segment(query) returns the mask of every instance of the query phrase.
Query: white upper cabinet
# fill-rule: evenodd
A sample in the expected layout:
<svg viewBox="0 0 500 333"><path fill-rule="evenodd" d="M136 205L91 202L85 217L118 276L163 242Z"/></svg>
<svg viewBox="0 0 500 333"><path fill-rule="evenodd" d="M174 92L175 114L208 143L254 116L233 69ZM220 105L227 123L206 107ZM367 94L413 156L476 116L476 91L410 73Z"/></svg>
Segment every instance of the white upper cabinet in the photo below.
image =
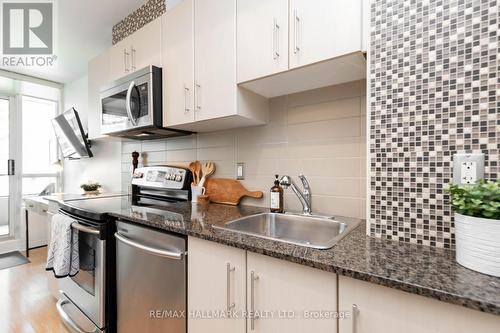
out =
<svg viewBox="0 0 500 333"><path fill-rule="evenodd" d="M368 25L366 12L367 0L255 0L238 0L238 80L239 86L269 98L366 78L366 62L362 53L366 48L366 38L363 32L367 30Z"/></svg>
<svg viewBox="0 0 500 333"><path fill-rule="evenodd" d="M170 10L162 16L162 64L163 68L162 72L163 78L163 111L164 109L163 125L167 127L194 122L194 33L193 0L185 0Z"/></svg>
<svg viewBox="0 0 500 333"><path fill-rule="evenodd" d="M157 18L132 34L111 47L110 54L110 74L113 81L135 71L150 65L161 66L161 18Z"/></svg>
<svg viewBox="0 0 500 333"><path fill-rule="evenodd" d="M203 120L231 115L235 112L236 90L236 28L235 24L236 6L236 0L195 0L195 31L194 35L195 51L195 98L196 120Z"/></svg>
<svg viewBox="0 0 500 333"><path fill-rule="evenodd" d="M290 0L290 14L289 18L290 26L289 42L290 68L295 68L361 50L362 36L362 8L360 0L317 0L313 1L307 0Z"/></svg>
<svg viewBox="0 0 500 333"><path fill-rule="evenodd" d="M131 51L130 49L132 37L129 36L112 46L109 50L110 63L109 64L109 70L110 80L115 80L120 78L132 72L131 63Z"/></svg>
<svg viewBox="0 0 500 333"><path fill-rule="evenodd" d="M288 69L288 0L237 0L237 56L238 82L242 82L284 71Z"/></svg>
<svg viewBox="0 0 500 333"><path fill-rule="evenodd" d="M161 67L162 59L161 53L162 49L161 45L162 19L158 18L147 24L132 35L132 41L130 55L132 71L138 70L151 65Z"/></svg>
<svg viewBox="0 0 500 333"><path fill-rule="evenodd" d="M331 273L258 254L247 252L247 311L259 314L264 314L263 316L247 320L247 332L264 333L284 332L293 333L313 332L318 333L337 333L337 320L333 315L337 310L337 276ZM318 314L323 313L332 315L330 319L312 317L313 313ZM265 316L267 312L275 316ZM285 315L282 311L290 311ZM281 314L282 318L277 317Z"/></svg>
<svg viewBox="0 0 500 333"><path fill-rule="evenodd" d="M263 97L237 86L236 77L236 0L184 0L164 15L163 34L163 70L164 74L163 113L166 126L196 132L205 132L240 127L266 124L268 115L268 101Z"/></svg>

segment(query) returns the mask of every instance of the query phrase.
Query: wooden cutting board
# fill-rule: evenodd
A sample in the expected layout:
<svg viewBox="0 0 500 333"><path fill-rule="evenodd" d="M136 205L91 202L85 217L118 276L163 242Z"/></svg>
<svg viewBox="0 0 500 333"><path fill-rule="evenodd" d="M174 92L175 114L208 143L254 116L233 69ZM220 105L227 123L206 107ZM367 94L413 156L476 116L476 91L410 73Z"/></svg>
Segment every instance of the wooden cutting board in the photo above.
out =
<svg viewBox="0 0 500 333"><path fill-rule="evenodd" d="M208 178L205 184L206 192L211 202L225 204L234 205L238 205L242 197L247 196L255 198L263 198L263 192L259 191L249 191L245 189L241 183L237 180L232 179L216 178Z"/></svg>

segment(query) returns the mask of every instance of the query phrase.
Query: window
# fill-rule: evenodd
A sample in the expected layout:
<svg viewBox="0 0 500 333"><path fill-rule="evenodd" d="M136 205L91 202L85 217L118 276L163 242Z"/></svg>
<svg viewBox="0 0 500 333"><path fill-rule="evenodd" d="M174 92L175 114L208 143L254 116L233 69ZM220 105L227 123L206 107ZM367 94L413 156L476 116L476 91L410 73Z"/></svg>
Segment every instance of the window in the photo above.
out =
<svg viewBox="0 0 500 333"><path fill-rule="evenodd" d="M58 103L54 101L38 98L22 96L22 103L22 191L23 195L38 194L44 190L47 186L51 186L53 191L57 190L58 175L52 164L57 161L57 142L54 133L51 121L57 114Z"/></svg>

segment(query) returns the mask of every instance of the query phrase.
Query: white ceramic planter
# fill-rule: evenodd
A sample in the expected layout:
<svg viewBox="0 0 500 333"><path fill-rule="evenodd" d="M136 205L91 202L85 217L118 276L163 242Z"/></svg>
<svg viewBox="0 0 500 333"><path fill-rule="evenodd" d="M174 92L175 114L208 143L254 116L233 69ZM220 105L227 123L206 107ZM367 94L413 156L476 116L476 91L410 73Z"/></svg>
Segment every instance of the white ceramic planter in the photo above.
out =
<svg viewBox="0 0 500 333"><path fill-rule="evenodd" d="M480 218L467 216L455 213L456 258L458 263L470 269L493 276L500 277L500 220Z"/></svg>

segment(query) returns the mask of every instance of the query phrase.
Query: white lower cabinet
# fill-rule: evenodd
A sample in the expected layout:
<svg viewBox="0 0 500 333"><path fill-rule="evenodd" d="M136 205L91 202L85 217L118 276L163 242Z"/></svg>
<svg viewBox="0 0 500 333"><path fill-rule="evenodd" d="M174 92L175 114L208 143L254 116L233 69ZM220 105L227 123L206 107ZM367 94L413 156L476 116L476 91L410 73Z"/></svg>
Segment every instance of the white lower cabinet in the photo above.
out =
<svg viewBox="0 0 500 333"><path fill-rule="evenodd" d="M246 288L245 282L246 266L246 251L191 237L188 237L188 333L245 333L245 319L242 315L245 310ZM229 309L239 315L232 318L221 317L220 313Z"/></svg>
<svg viewBox="0 0 500 333"><path fill-rule="evenodd" d="M339 320L339 333L468 333L472 332L491 333L498 333L500 329L500 316L488 314L435 300L362 281L340 276L339 281L339 310L354 313L348 318Z"/></svg>
<svg viewBox="0 0 500 333"><path fill-rule="evenodd" d="M269 333L273 332L302 333L306 332L325 333L337 332L337 320L334 315L337 310L337 276L331 273L292 263L262 255L247 252L247 311L255 311L256 320L247 319L247 332Z"/></svg>
<svg viewBox="0 0 500 333"><path fill-rule="evenodd" d="M337 275L297 264L253 253L208 241L190 237L188 241L188 333L215 333L274 332L301 333L305 332L326 333L337 332L337 321L334 314L337 309ZM218 313L230 309L236 314L233 318L218 318ZM255 319L250 315L251 310L255 314Z"/></svg>

